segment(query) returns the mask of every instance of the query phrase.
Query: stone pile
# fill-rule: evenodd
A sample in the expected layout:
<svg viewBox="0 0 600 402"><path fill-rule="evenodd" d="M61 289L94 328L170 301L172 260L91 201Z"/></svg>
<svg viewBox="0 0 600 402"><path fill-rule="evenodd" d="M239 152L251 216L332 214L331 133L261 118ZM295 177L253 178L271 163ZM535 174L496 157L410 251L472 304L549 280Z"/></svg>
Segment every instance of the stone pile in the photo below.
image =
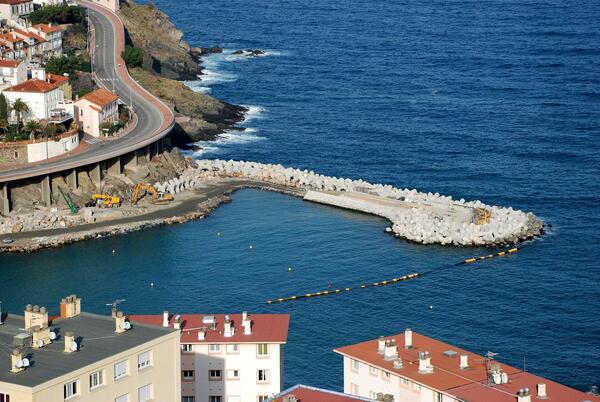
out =
<svg viewBox="0 0 600 402"><path fill-rule="evenodd" d="M180 177L161 183L154 184L157 190L176 194L182 191L197 188L204 181L228 178L245 179L285 187L304 192L352 192L373 195L387 199L397 200L416 205L411 208L396 208L376 203L364 203L364 208L344 204L349 201L339 196L338 206L347 207L387 218L392 224L391 230L396 236L420 243L465 246L477 246L513 243L542 234L543 222L534 215L510 208L486 205L479 201L453 200L451 196L445 196L438 193L423 193L413 189L399 189L390 185L374 184L364 181L325 176L311 171L284 167L279 165L240 161L208 160L198 160L196 164L183 172ZM452 216L474 216L475 208L483 208L492 214L488 223L476 225L473 219L458 219Z"/></svg>

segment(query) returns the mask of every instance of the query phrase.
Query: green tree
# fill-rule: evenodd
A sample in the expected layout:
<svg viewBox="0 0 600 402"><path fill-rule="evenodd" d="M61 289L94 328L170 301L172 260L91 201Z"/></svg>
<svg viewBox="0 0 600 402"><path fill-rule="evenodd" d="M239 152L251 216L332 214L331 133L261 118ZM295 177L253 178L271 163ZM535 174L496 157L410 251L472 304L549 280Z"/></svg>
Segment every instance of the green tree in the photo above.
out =
<svg viewBox="0 0 600 402"><path fill-rule="evenodd" d="M0 95L0 120L4 121L8 121L8 105L5 97L1 92Z"/></svg>
<svg viewBox="0 0 600 402"><path fill-rule="evenodd" d="M22 114L25 113L29 112L29 107L26 102L24 102L21 98L17 98L12 104L11 106L12 110L16 113L17 117L17 133L20 134L20 133Z"/></svg>
<svg viewBox="0 0 600 402"><path fill-rule="evenodd" d="M72 55L70 56L65 55L57 57L52 57L48 59L45 66L46 72L62 75L66 73L72 75L77 71L90 72L91 68L90 63L81 56L79 55Z"/></svg>
<svg viewBox="0 0 600 402"><path fill-rule="evenodd" d="M25 132L29 133L31 141L32 140L36 139L36 134L40 133L42 128L40 123L37 119L34 119L27 121L24 128Z"/></svg>
<svg viewBox="0 0 600 402"><path fill-rule="evenodd" d="M141 67L143 62L143 54L141 49L131 46L127 45L122 53L122 57L128 67Z"/></svg>
<svg viewBox="0 0 600 402"><path fill-rule="evenodd" d="M29 14L28 19L32 24L46 23L65 24L70 24L81 23L83 20L83 13L81 7L74 7L64 4L60 5L47 5L40 8Z"/></svg>

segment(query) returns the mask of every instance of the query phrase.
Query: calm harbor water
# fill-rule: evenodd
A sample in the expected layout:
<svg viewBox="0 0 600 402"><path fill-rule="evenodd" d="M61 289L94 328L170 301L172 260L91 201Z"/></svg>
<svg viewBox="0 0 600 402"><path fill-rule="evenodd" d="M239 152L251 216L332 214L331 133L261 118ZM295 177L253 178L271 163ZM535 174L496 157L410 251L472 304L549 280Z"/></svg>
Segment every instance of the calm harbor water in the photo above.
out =
<svg viewBox="0 0 600 402"><path fill-rule="evenodd" d="M27 303L54 305L66 293L81 294L87 310L109 313L105 304L117 298L128 298L123 307L127 312L157 313L166 308L175 312L285 312L293 314L286 359L286 385L305 384L341 389L342 359L330 351L335 347L411 328L476 352L495 351L506 362L550 378L585 390L600 383L600 232L600 34L597 28L600 12L597 2L429 2L401 1L363 2L241 1L211 2L156 0L194 46L220 44L228 51L206 60L207 76L189 85L234 103L253 106L246 133L231 133L194 156L242 159L281 163L334 175L366 179L533 211L552 225L548 234L511 257L466 267L455 267L451 264L483 250L410 245L383 234L385 220L307 203L294 198L251 190L241 191L206 220L25 255L0 255L0 295L4 308L17 312ZM335 286L353 285L433 268L433 274L395 286L291 304L265 305L267 299ZM248 59L231 56L233 50L249 48L268 49L266 57Z"/></svg>

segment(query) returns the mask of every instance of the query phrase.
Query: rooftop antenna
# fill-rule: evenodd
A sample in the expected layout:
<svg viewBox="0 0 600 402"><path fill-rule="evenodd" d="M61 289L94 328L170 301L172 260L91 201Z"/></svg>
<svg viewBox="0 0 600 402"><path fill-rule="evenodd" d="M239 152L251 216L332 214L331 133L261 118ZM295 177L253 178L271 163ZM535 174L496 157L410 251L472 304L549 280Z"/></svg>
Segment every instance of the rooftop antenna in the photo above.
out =
<svg viewBox="0 0 600 402"><path fill-rule="evenodd" d="M126 301L126 299L116 299L111 303L107 303L106 306L111 306L113 314L116 313L117 309L117 306L121 303Z"/></svg>
<svg viewBox="0 0 600 402"><path fill-rule="evenodd" d="M492 386L495 385L493 378L490 374L491 368L491 362L494 360L495 356L499 355L499 353L488 351L484 357L485 359L486 366L486 370L488 374L488 385Z"/></svg>

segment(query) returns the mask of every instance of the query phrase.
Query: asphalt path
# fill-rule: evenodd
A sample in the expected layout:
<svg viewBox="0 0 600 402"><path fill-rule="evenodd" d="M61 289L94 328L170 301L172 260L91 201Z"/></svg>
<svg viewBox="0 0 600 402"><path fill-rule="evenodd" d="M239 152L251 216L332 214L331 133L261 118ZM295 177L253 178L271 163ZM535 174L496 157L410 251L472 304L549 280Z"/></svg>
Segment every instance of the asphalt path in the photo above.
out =
<svg viewBox="0 0 600 402"><path fill-rule="evenodd" d="M136 115L135 123L128 132L118 139L99 141L89 144L86 151L64 157L54 158L47 161L12 169L0 170L0 183L41 176L92 164L110 159L134 151L154 142L163 137L172 129L174 122L173 112L163 103L148 92L130 77L120 55L124 45L124 29L121 21L117 15L102 7L82 0L79 4L87 9L92 31L93 43L91 47L92 61L96 83L118 94L125 103L132 104Z"/></svg>

